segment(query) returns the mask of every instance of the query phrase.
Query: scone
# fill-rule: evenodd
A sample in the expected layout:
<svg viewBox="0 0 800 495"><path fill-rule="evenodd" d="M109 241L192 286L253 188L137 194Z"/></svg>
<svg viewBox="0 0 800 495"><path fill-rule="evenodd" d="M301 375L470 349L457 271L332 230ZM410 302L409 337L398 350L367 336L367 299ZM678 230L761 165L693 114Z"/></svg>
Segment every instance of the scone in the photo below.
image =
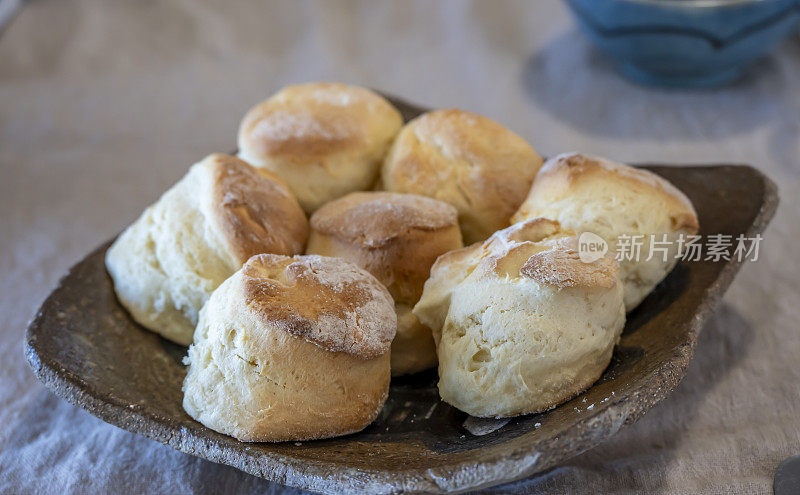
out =
<svg viewBox="0 0 800 495"><path fill-rule="evenodd" d="M481 241L496 231L509 225L509 219L524 199L538 170L542 164L542 159L525 140L491 119L464 111L450 109L429 112L411 121L400 131L383 164L381 178L383 188L389 191L422 195L449 203L457 209L461 229L465 244Z"/></svg>
<svg viewBox="0 0 800 495"><path fill-rule="evenodd" d="M625 322L622 287L618 277L616 260L609 254L591 263L581 262L577 250L577 237L552 220L532 219L512 226L495 234L486 241L439 257L433 267L422 296L412 312L435 333L439 362L439 391L443 400L471 415L481 417L507 417L547 410L582 392L598 379L608 364Z"/></svg>
<svg viewBox="0 0 800 495"><path fill-rule="evenodd" d="M377 179L381 162L390 144L402 125L402 116L386 99L367 89L338 83L311 83L286 87L270 98L252 108L242 120L238 134L239 156L255 166L270 169L286 181L304 209L309 214L325 203L353 191L370 189Z"/></svg>
<svg viewBox="0 0 800 495"><path fill-rule="evenodd" d="M398 331L391 348L391 360L392 374L396 376L421 371L436 365L435 349L430 330L421 324L410 310L420 298L424 283L436 258L443 253L463 247L455 208L445 203L421 196L383 192L356 192L324 205L310 218L311 230L307 253L344 258L367 270L387 287L394 300L398 319Z"/></svg>
<svg viewBox="0 0 800 495"><path fill-rule="evenodd" d="M529 218L544 217L559 221L561 225L577 232L591 232L605 239L611 252L618 255L627 311L634 309L676 265L679 249L678 238L682 235L692 235L697 233L699 226L695 209L687 197L668 181L648 171L577 153L566 153L551 159L540 170L526 199L512 218L513 223ZM656 242L651 257L651 234ZM638 256L634 249L640 243Z"/></svg>
<svg viewBox="0 0 800 495"><path fill-rule="evenodd" d="M238 269L251 256L262 253L297 254L302 252L308 233L308 222L302 210L284 182L267 171L258 171L239 159L228 155L212 154L190 168L189 172L118 237L106 253L106 266L112 278L118 299L138 323L170 340L183 345L190 345L200 309L214 289Z"/></svg>
<svg viewBox="0 0 800 495"><path fill-rule="evenodd" d="M183 387L184 394L183 407L189 415L209 428L244 441L269 442L326 438L360 431L375 419L386 399L390 380L389 346L396 330L396 319L391 298L385 287L367 272L342 259L308 256L257 255L252 258L213 293L203 309L186 361L189 366Z"/></svg>

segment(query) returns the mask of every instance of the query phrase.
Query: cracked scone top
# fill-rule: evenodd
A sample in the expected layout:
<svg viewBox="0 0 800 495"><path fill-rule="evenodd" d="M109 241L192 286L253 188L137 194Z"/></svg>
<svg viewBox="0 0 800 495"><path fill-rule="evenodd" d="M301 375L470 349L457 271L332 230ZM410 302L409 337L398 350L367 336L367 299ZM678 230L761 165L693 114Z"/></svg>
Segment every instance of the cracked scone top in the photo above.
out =
<svg viewBox="0 0 800 495"><path fill-rule="evenodd" d="M524 199L543 160L525 140L500 124L486 117L455 109L445 109L426 113L408 123L399 133L384 161L381 176L383 188L389 191L423 195L449 203L456 207L465 245L484 240L494 232L509 225L509 219Z"/></svg>
<svg viewBox="0 0 800 495"><path fill-rule="evenodd" d="M259 171L237 158L222 154L212 154L190 168L189 172L121 234L107 252L106 263L119 300L137 322L171 340L184 345L191 343L198 312L212 291L243 264L250 256L261 253L296 254L302 252L308 233L308 222L302 210L284 182L269 171Z"/></svg>
<svg viewBox="0 0 800 495"><path fill-rule="evenodd" d="M679 236L696 234L699 227L697 215L691 202L683 193L668 181L649 171L578 153L566 153L550 159L540 170L526 199L512 218L515 223L529 218L544 217L556 220L565 227L580 232L591 232L605 239L611 252L617 252L619 236L642 235L639 260L625 256L620 263L620 276L623 282L626 308L629 312L638 305L674 267L677 262ZM655 248L667 247L666 256L654 250L654 256L649 256L651 235L655 235L656 242L666 241Z"/></svg>
<svg viewBox="0 0 800 495"><path fill-rule="evenodd" d="M499 231L483 243L445 254L434 265L422 296L412 312L433 331L439 360L439 391L443 400L465 412L477 417L507 417L547 410L582 392L598 379L608 364L625 322L624 304L616 259L608 255L592 263L581 262L577 252L577 236L552 220L532 219Z"/></svg>
<svg viewBox="0 0 800 495"><path fill-rule="evenodd" d="M213 293L203 309L188 357L189 370L184 383L184 408L188 414L208 427L243 441L279 441L327 438L361 430L374 420L386 399L390 377L389 347L396 331L396 318L391 297L385 287L369 273L342 259L316 256L296 256L260 255L252 258Z"/></svg>

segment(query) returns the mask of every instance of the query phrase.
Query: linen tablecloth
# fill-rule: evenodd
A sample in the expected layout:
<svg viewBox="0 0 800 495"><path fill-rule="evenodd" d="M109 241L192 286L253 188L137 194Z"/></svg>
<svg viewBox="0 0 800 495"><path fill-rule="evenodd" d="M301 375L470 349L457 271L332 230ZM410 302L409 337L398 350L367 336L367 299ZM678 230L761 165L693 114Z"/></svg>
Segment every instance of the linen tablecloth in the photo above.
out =
<svg viewBox="0 0 800 495"><path fill-rule="evenodd" d="M38 1L27 3L0 36L0 486L2 493L282 493L290 490L227 467L197 459L109 425L51 395L30 373L22 353L24 327L64 271L99 243L114 235L207 153L234 149L237 123L248 107L290 82L337 80L375 88L432 107L459 107L492 117L528 139L543 156L575 149L631 162L700 163L737 162L754 164L779 184L782 204L762 243L759 259L745 266L703 332L687 377L673 395L609 441L542 476L500 487L498 492L563 493L770 493L774 471L783 458L800 452L800 223L800 39L795 35L735 85L716 91L666 91L636 86L621 79L579 33L562 4L555 1L352 2Z"/></svg>

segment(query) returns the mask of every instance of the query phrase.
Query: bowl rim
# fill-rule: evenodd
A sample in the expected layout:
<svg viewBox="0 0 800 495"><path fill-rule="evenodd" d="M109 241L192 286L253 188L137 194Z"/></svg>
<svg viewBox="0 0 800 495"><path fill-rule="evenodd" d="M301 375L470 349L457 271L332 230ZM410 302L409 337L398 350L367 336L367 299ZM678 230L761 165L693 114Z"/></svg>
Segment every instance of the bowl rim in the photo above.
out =
<svg viewBox="0 0 800 495"><path fill-rule="evenodd" d="M695 8L717 8L738 7L746 4L775 3L780 0L617 0L624 3L641 4L674 8L684 8L688 9Z"/></svg>

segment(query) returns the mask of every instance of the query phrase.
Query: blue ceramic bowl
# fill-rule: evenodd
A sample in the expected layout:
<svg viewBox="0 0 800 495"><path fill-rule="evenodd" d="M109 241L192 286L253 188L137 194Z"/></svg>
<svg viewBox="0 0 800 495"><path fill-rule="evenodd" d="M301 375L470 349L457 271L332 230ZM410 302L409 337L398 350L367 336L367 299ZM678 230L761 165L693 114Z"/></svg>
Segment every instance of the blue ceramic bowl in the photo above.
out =
<svg viewBox="0 0 800 495"><path fill-rule="evenodd" d="M747 64L764 55L797 26L800 19L800 0L566 0L582 27L597 47L618 61L622 72L631 79L648 84L678 87L712 87L731 82L740 76Z"/></svg>

